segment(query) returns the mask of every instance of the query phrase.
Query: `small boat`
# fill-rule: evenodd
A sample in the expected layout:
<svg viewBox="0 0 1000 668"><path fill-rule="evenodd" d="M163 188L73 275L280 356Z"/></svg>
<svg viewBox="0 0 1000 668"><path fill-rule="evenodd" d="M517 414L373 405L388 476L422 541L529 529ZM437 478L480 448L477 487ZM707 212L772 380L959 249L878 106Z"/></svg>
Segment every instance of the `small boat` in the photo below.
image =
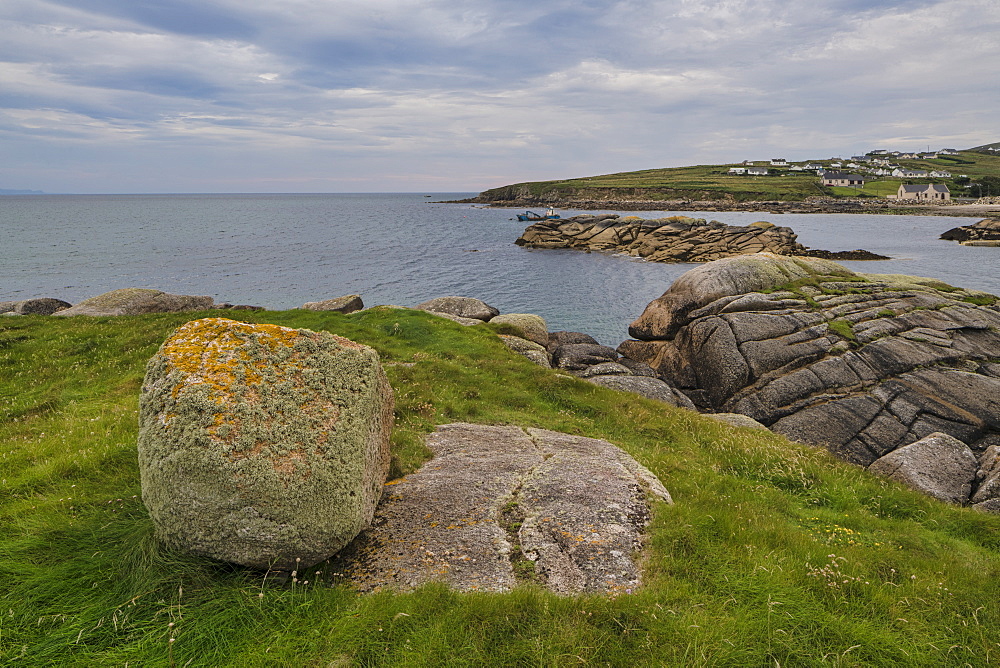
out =
<svg viewBox="0 0 1000 668"><path fill-rule="evenodd" d="M550 207L543 216L531 211L526 211L522 214L517 214L517 219L522 222L527 221L536 221L560 219L560 215L556 214L553 208Z"/></svg>

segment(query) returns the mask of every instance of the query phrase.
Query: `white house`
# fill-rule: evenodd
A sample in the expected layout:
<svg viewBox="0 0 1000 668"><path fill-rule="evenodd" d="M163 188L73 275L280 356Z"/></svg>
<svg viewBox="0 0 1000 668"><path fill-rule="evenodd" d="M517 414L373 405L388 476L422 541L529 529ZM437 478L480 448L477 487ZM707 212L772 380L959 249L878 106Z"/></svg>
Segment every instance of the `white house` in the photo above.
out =
<svg viewBox="0 0 1000 668"><path fill-rule="evenodd" d="M896 168L890 174L895 177L910 178L929 178L929 172L924 170L916 170L905 168Z"/></svg>
<svg viewBox="0 0 1000 668"><path fill-rule="evenodd" d="M744 175L748 172L746 167L732 167L728 169L728 174L733 175Z"/></svg>
<svg viewBox="0 0 1000 668"><path fill-rule="evenodd" d="M938 171L929 171L929 178L951 178L951 173L944 171L936 170Z"/></svg>
<svg viewBox="0 0 1000 668"><path fill-rule="evenodd" d="M947 186L943 184L931 184L911 185L903 184L898 189L896 199L909 199L923 201L936 200L943 201L950 200L950 192Z"/></svg>
<svg viewBox="0 0 1000 668"><path fill-rule="evenodd" d="M770 166L787 166L788 164L787 160L783 158L775 158L770 160Z"/></svg>
<svg viewBox="0 0 1000 668"><path fill-rule="evenodd" d="M765 167L750 167L746 170L748 175L767 175L769 170Z"/></svg>

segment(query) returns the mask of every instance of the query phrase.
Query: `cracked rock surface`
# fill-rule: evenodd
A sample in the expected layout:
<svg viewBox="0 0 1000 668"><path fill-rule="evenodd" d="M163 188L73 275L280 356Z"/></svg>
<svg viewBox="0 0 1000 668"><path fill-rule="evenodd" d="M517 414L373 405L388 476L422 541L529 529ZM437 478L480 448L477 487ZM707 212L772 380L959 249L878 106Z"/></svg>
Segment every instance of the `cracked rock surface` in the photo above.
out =
<svg viewBox="0 0 1000 668"><path fill-rule="evenodd" d="M507 591L521 583L536 582L559 594L625 591L641 584L636 558L642 546L642 532L650 517L649 496L671 503L670 496L656 477L622 450L605 441L538 429L461 424L441 425L426 441L435 456L417 472L388 484L372 525L333 562L339 574L363 591L412 588L431 581L441 581L456 589L470 591Z"/></svg>
<svg viewBox="0 0 1000 668"><path fill-rule="evenodd" d="M791 229L764 222L743 226L729 226L720 222L681 216L650 220L632 216L621 218L616 214L583 214L567 218L541 221L529 226L515 244L536 248L570 248L588 250L621 252L651 261L666 262L706 262L730 256L767 251L785 255L803 253L807 249L796 241L796 236Z"/></svg>
<svg viewBox="0 0 1000 668"><path fill-rule="evenodd" d="M685 273L630 326L635 339L622 344L618 351L647 363L692 398L703 411L741 413L796 441L825 446L841 458L867 467L882 456L939 431L957 439L979 457L1000 436L1000 310L993 295L955 288L931 279L898 275L859 274L826 260L783 257L765 253L713 262Z"/></svg>

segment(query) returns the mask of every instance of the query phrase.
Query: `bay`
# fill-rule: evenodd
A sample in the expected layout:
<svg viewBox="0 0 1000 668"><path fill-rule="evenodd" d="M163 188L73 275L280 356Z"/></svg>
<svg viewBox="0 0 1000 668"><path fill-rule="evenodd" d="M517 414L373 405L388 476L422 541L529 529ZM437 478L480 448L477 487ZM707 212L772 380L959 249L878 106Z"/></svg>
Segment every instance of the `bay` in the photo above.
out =
<svg viewBox="0 0 1000 668"><path fill-rule="evenodd" d="M585 332L612 346L627 338L627 325L679 275L696 265L648 263L617 255L563 250L531 250L513 245L526 225L515 220L515 211L437 202L468 197L473 193L379 194L91 195L0 196L0 301L52 296L74 302L122 287L149 287L175 293L211 295L217 300L283 309L344 294L361 293L366 305L387 304L410 306L434 297L452 295L476 296L505 312L530 312L544 316L551 330L565 329ZM937 239L944 230L977 220L957 217L704 212L688 214L740 225L762 219L792 228L806 246L831 250L865 249L892 257L886 261L843 263L855 271L923 275L961 286L1000 294L1000 248L967 247ZM685 212L649 211L637 215L653 218ZM565 209L563 217L579 212Z"/></svg>

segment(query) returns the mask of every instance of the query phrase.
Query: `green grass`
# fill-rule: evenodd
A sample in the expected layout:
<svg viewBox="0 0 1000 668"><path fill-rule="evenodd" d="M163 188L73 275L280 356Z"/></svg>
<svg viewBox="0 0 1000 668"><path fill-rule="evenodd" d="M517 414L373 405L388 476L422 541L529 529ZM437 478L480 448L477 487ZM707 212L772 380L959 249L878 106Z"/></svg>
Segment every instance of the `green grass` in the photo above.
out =
<svg viewBox="0 0 1000 668"><path fill-rule="evenodd" d="M393 473L413 471L428 455L420 439L437 424L458 420L536 426L607 439L622 446L660 477L677 503L656 506L648 538L643 587L629 596L559 598L529 583L509 594L460 594L435 585L404 594L358 595L342 585L328 586L313 574L308 585L284 585L258 573L169 552L158 546L141 502L136 459L137 400L146 362L169 332L192 315L161 315L102 319L22 317L0 321L0 664L14 666L471 666L682 665L743 666L987 666L1000 656L1000 518L946 506L775 435L733 428L691 413L595 386L539 367L508 351L487 327L467 328L420 312L378 309L345 315L304 311L239 313L241 319L331 331L378 348L397 396L397 424L393 438Z"/></svg>
<svg viewBox="0 0 1000 668"><path fill-rule="evenodd" d="M793 172L783 168L767 167L772 172L766 176L729 175L728 170L733 165L725 164L642 170L559 180L520 183L484 191L479 197L484 201L522 200L535 198L547 202L553 198L566 200L619 199L646 201L686 199L704 201L727 199L738 202L749 201L802 201L809 197L885 197L898 191L900 179L873 180L865 184L864 188L823 187L819 178L814 172ZM933 160L899 160L902 167L927 170L944 170L952 173L952 179L923 179L915 182L945 182L955 196L967 195L967 191L953 181L956 176L965 174L974 179L984 176L1000 176L1000 156L962 150L958 156L946 156ZM816 163L829 166L830 160L811 160Z"/></svg>

